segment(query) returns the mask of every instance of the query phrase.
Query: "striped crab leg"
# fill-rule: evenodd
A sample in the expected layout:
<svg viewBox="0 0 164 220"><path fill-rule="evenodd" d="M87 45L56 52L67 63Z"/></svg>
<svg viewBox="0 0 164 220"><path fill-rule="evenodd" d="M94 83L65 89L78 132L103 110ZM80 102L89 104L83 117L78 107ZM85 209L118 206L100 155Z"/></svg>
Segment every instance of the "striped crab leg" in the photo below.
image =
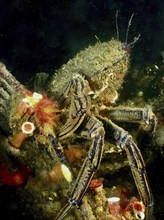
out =
<svg viewBox="0 0 164 220"><path fill-rule="evenodd" d="M137 189L141 199L144 204L146 208L145 217L146 220L150 220L151 218L153 207L153 197L149 183L145 166L141 153L139 149L133 140L131 136L126 131L115 124L110 120L108 118L104 118L100 116L99 118L103 123L105 127L106 133L108 132L110 136L114 139L118 147L122 149L126 152L131 170L134 178Z"/></svg>
<svg viewBox="0 0 164 220"><path fill-rule="evenodd" d="M101 160L102 156L103 149L104 143L104 130L101 122L96 119L86 115L86 116L83 123L81 124L80 129L79 135L87 139L92 140L92 143L85 160L80 170L76 180L68 202L61 211L58 215L55 220L62 220L67 214L69 210L78 205L81 201L85 193L96 170L97 170Z"/></svg>
<svg viewBox="0 0 164 220"><path fill-rule="evenodd" d="M147 131L151 134L154 134L157 124L157 119L155 115L152 111L152 109L148 106L145 108L133 108L121 106L122 107L109 107L103 106L100 110L100 114L103 115L105 115L105 117L109 118L113 121L125 122L130 123L136 123L140 124L144 126L143 129Z"/></svg>
<svg viewBox="0 0 164 220"><path fill-rule="evenodd" d="M64 139L69 136L75 131L76 131L84 119L85 115L89 112L91 104L91 99L89 94L90 92L90 88L87 81L85 80L84 79L81 75L77 74L70 82L66 88L63 95L64 99L64 102L66 99L70 99L71 103L69 112L69 116L68 120L61 130L58 136L58 138L59 140Z"/></svg>
<svg viewBox="0 0 164 220"><path fill-rule="evenodd" d="M10 116L15 114L14 110L17 102L18 104L19 102L24 90L24 88L15 78L6 68L6 66L2 63L0 63L0 126L2 129L2 130L11 132L12 123L13 117Z"/></svg>
<svg viewBox="0 0 164 220"><path fill-rule="evenodd" d="M80 75L77 74L71 81L65 91L63 95L65 98L70 97L71 99L70 112L68 120L60 132L58 136L59 141L69 136L74 132L78 133L83 138L91 140L92 143L90 148L77 177L68 202L66 205L57 216L55 220L62 220L67 214L69 210L78 205L81 201L87 189L92 178L100 163L102 155L104 142L104 131L102 123L95 118L89 116L91 103L90 94L90 88L87 81Z"/></svg>

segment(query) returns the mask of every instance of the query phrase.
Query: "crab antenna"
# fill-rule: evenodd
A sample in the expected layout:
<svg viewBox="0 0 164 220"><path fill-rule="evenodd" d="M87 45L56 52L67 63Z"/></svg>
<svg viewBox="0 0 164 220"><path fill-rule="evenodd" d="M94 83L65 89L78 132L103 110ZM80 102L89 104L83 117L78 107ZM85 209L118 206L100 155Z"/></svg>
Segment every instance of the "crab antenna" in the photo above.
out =
<svg viewBox="0 0 164 220"><path fill-rule="evenodd" d="M135 44L139 39L141 35L139 34L138 36L134 38L134 39L131 43L127 44L125 44L125 48L133 48Z"/></svg>
<svg viewBox="0 0 164 220"><path fill-rule="evenodd" d="M131 24L134 14L132 14L128 23L127 32L126 30L126 35L125 44L127 44L128 35L130 26L131 26Z"/></svg>
<svg viewBox="0 0 164 220"><path fill-rule="evenodd" d="M119 42L119 35L118 22L118 15L119 11L116 11L116 27L117 39Z"/></svg>

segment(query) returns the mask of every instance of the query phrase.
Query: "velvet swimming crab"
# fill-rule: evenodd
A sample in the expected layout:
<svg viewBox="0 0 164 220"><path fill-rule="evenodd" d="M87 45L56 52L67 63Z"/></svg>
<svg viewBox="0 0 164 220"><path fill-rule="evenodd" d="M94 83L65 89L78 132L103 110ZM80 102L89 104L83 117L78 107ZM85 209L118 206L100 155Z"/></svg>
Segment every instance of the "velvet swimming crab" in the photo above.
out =
<svg viewBox="0 0 164 220"><path fill-rule="evenodd" d="M103 153L104 141L106 135L111 137L117 147L125 151L127 155L131 169L140 197L146 208L146 219L150 219L151 211L153 204L153 199L143 159L139 149L136 143L129 133L114 123L118 121L142 124L146 130L153 134L156 126L156 117L150 108L112 107L112 103L116 101L118 97L118 91L121 87L124 77L128 70L130 53L129 51L136 41L136 39L130 44L123 44L119 41L113 39L108 42L100 43L99 41L95 46L91 46L77 54L74 58L64 65L54 74L45 78L44 84L46 88L47 96L37 93L33 93L25 89L5 68L1 63L1 69L0 80L2 93L1 102L1 116L2 120L1 127L6 127L5 130L8 130L7 121L11 122L9 144L13 147L18 149L25 139L34 136L36 140L44 139L43 143L54 146L56 154L60 159L62 171L68 182L72 181L71 170L62 157L62 147L59 143L74 134L91 141L90 148L72 188L68 202L56 216L55 220L62 220L72 208L78 206L81 202L96 171L99 167ZM6 104L13 92L20 94L21 100L16 108L16 114L17 118L8 119L5 112L8 108ZM40 166L36 160L32 166ZM18 131L21 126L21 132ZM58 129L59 123L61 128ZM6 120L2 117L6 116ZM53 161L53 156L50 160ZM51 149L51 156L53 150Z"/></svg>

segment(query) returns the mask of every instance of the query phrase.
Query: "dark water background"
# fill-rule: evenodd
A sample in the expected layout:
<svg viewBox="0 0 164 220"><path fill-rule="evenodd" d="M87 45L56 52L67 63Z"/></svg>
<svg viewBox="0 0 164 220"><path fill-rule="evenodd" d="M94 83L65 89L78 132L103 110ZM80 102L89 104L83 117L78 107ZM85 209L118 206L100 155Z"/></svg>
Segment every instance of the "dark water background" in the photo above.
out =
<svg viewBox="0 0 164 220"><path fill-rule="evenodd" d="M116 37L116 24L115 19L116 11L119 10L118 23L121 41L125 40L127 24L132 14L134 13L134 17L130 28L128 40L130 43L136 35L141 34L140 39L135 46L132 52L132 65L140 68L154 64L157 64L163 60L161 53L164 49L164 1L158 0L114 0L69 0L57 1L51 0L47 1L39 0L14 0L10 1L6 0L0 0L0 59L20 82L27 83L29 79L37 73L42 71L52 73L71 58L78 52L88 46L97 42L95 35L102 41L107 41L112 37ZM150 167L148 167L148 174L150 177L150 181L155 199L155 212L156 220L164 220L164 184L162 178L164 178L164 166L163 149L160 149L158 153L158 160ZM5 187L0 187L0 220L3 213L6 217L3 219L10 219L14 220L23 219L29 219L28 213L23 212L23 208L18 199L14 197L13 190ZM129 97L133 97L133 93L129 93ZM132 87L135 89L135 82ZM126 84L127 89L130 84ZM131 87L128 91L132 91Z"/></svg>

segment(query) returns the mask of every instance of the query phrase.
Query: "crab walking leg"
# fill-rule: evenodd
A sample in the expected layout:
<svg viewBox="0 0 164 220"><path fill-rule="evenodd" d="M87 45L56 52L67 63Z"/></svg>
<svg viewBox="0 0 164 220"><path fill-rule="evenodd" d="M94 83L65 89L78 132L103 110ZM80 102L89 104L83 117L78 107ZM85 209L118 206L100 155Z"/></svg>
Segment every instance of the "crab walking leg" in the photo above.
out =
<svg viewBox="0 0 164 220"><path fill-rule="evenodd" d="M2 114L1 118L2 116L3 118L6 113L7 115L7 111L9 108L10 103L14 94L20 90L24 90L23 89L22 85L18 82L12 74L7 70L5 65L1 63L0 64L0 111Z"/></svg>
<svg viewBox="0 0 164 220"><path fill-rule="evenodd" d="M133 176L139 193L140 197L144 204L146 208L146 218L144 219L151 219L150 215L151 215L153 204L153 198L148 179L144 162L141 154L139 149L135 143L132 139L132 137L126 131L115 124L110 120L106 118L99 117L104 124L105 128L109 131L110 135L113 136L114 139L119 147L125 150L127 155Z"/></svg>
<svg viewBox="0 0 164 220"><path fill-rule="evenodd" d="M157 119L155 115L149 106L145 108L138 108L120 107L115 107L115 108L103 106L103 108L99 110L101 115L105 115L106 117L112 119L110 120L115 121L130 122L137 123L145 125L145 129L152 133L154 133L155 130L157 125Z"/></svg>
<svg viewBox="0 0 164 220"><path fill-rule="evenodd" d="M130 137L126 137L130 139L126 141L126 143L125 150L128 158L131 169L136 185L138 189L139 194L141 198L141 199L145 205L146 209L145 215L147 220L151 220L151 218L153 210L153 197L151 192L147 175L144 163L140 152L138 148L134 142L132 141Z"/></svg>
<svg viewBox="0 0 164 220"><path fill-rule="evenodd" d="M22 96L24 90L23 86L19 83L13 75L7 70L5 65L4 64L0 62L0 124L2 129L10 133L11 131L13 117L12 116L13 110L16 106L16 103L19 103Z"/></svg>
<svg viewBox="0 0 164 220"><path fill-rule="evenodd" d="M91 106L91 99L89 94L90 92L90 88L87 81L81 76L77 74L71 81L65 91L63 95L66 98L64 99L71 97L71 100L70 111L68 120L60 132L60 133L58 136L59 139L63 139L71 135L79 126L84 119L84 118L87 112L88 114Z"/></svg>
<svg viewBox="0 0 164 220"><path fill-rule="evenodd" d="M80 131L79 135L85 138L92 140L92 144L89 150L86 158L80 170L79 175L78 175L75 183L69 200L65 207L63 208L57 217L56 220L61 220L65 217L69 210L80 203L85 193L92 178L100 163L102 156L103 149L104 143L104 130L101 122L96 119L89 116L86 116L84 121L80 127Z"/></svg>
<svg viewBox="0 0 164 220"><path fill-rule="evenodd" d="M2 63L0 61L0 85L4 90L5 91L11 95L13 94L13 91L20 92L18 91L23 91L24 89L24 88L16 79L6 68L6 66Z"/></svg>

